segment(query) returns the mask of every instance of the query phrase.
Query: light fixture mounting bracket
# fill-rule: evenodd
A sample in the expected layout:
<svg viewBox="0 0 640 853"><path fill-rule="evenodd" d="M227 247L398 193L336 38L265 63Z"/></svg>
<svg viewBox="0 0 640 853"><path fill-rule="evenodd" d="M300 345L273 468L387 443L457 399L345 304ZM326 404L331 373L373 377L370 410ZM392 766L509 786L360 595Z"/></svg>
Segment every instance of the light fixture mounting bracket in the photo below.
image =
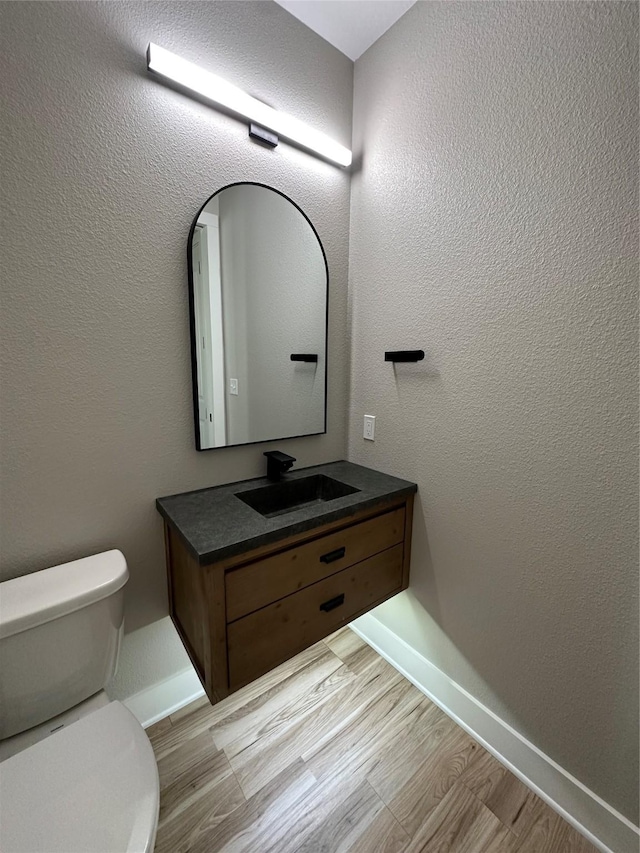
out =
<svg viewBox="0 0 640 853"><path fill-rule="evenodd" d="M270 147L275 148L278 144L279 140L278 135L266 129L255 123L251 122L249 125L249 136L254 139Z"/></svg>

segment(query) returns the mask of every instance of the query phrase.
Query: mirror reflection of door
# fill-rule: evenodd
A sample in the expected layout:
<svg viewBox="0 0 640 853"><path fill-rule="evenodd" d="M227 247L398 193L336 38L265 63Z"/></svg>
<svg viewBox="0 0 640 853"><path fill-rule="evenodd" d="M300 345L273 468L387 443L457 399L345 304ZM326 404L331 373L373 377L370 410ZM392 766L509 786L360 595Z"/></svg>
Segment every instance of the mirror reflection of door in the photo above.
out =
<svg viewBox="0 0 640 853"><path fill-rule="evenodd" d="M305 214L283 194L261 184L232 184L210 198L197 217L190 236L193 344L197 448L203 449L321 433L326 430L326 340L328 271L324 254L318 235Z"/></svg>
<svg viewBox="0 0 640 853"><path fill-rule="evenodd" d="M198 401L198 428L202 446L217 447L226 445L226 412L223 355L222 295L220 273L220 255L218 217L214 214L206 214L195 230L192 241L193 289Z"/></svg>

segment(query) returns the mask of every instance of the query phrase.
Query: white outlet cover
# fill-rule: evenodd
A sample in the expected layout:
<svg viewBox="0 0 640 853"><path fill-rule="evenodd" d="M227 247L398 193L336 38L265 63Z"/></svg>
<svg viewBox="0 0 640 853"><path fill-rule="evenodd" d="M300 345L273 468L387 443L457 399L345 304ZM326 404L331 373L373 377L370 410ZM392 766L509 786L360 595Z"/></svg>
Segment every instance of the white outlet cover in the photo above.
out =
<svg viewBox="0 0 640 853"><path fill-rule="evenodd" d="M369 415L364 415L364 424L363 435L364 439L373 441L375 438L375 416Z"/></svg>

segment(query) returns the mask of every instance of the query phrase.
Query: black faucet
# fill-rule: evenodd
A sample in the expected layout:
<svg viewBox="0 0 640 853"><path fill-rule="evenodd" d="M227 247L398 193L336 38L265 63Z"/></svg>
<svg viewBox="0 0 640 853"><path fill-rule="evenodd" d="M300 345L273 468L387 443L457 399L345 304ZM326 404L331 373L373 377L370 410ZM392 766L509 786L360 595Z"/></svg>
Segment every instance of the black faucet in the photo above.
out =
<svg viewBox="0 0 640 853"><path fill-rule="evenodd" d="M268 451L263 454L267 459L267 478L272 481L279 481L282 474L290 469L296 460L295 458L279 451Z"/></svg>

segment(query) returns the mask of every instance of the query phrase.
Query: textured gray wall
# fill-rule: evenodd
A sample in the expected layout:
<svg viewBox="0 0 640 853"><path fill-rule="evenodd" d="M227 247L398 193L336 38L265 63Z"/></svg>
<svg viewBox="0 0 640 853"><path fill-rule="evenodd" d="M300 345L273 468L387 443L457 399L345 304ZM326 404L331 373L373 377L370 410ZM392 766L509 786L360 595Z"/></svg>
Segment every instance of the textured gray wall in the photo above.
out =
<svg viewBox="0 0 640 853"><path fill-rule="evenodd" d="M353 63L272 2L106 3L18 3L1 3L1 76L7 96L3 116L3 195L6 200L2 239L2 443L2 568L6 578L111 547L122 548L132 571L127 593L128 630L158 621L167 611L161 522L153 503L157 496L260 475L264 469L263 446L196 453L193 438L187 294L186 240L192 219L210 194L227 183L244 180L268 183L293 198L313 221L327 250L331 285L328 435L280 443L303 466L344 457L348 352L346 328L349 195L349 174L283 143L273 152L249 141L246 126L147 77L145 46L151 40L211 69L255 95L349 145L351 133ZM120 694L131 692L187 663L174 637L153 629L153 642L138 641L138 659L123 658Z"/></svg>
<svg viewBox="0 0 640 853"><path fill-rule="evenodd" d="M353 180L350 261L350 297L353 326L349 459L419 482L411 590L378 610L385 623L612 805L637 822L638 766L637 346L637 272L634 222L637 214L637 5L628 3L443 3L419 2L356 63L354 102L354 154L363 149L362 168ZM422 365L393 367L383 362L384 349L423 347L428 355ZM362 414L377 415L375 444L362 441Z"/></svg>

